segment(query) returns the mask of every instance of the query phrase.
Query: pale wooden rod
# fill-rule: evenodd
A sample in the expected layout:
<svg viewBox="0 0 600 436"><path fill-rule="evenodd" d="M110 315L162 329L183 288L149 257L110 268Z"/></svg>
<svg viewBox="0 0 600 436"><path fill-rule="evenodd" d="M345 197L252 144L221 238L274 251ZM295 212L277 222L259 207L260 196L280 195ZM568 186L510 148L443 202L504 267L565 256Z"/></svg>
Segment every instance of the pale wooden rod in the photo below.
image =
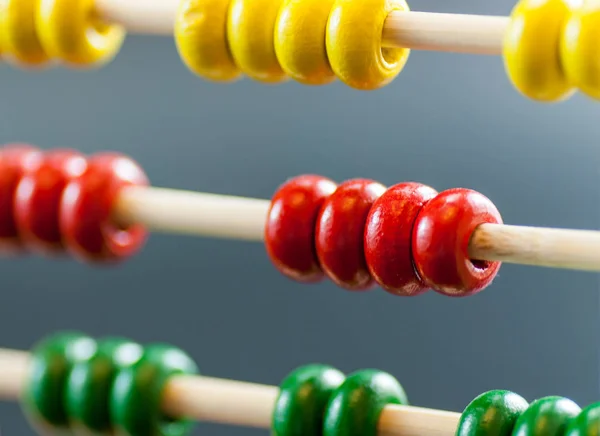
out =
<svg viewBox="0 0 600 436"><path fill-rule="evenodd" d="M279 387L200 376L176 376L169 380L163 393L162 408L165 413L176 418L187 418L207 422L230 425L269 429L274 407L279 391ZM379 435L398 436L454 436L460 417L459 413L408 406L387 405L382 413L378 425ZM27 377L30 353L0 348L0 400L15 400L19 398Z"/></svg>
<svg viewBox="0 0 600 436"><path fill-rule="evenodd" d="M503 37L508 24L508 17L418 12L393 12L388 17L385 23L382 36L382 45L388 47L403 47L420 50L493 55L502 54ZM173 35L175 16L180 0L95 0L96 13L107 22L123 25L131 33L159 35Z"/></svg>
<svg viewBox="0 0 600 436"><path fill-rule="evenodd" d="M113 212L115 219L124 225L138 223L145 225L150 231L252 241L263 241L270 201L264 200L159 188L144 188L136 187L124 189L118 197ZM485 260L544 267L600 272L600 231L541 228L492 224L481 224L474 232L470 242L469 255L473 260Z"/></svg>

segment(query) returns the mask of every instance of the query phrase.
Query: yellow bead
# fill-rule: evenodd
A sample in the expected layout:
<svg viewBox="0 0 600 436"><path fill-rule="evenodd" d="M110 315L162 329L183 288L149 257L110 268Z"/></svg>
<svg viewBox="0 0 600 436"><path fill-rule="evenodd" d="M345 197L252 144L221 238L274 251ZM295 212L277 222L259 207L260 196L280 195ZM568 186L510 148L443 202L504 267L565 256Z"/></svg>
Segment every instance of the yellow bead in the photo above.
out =
<svg viewBox="0 0 600 436"><path fill-rule="evenodd" d="M38 34L45 49L50 55L74 66L81 67L100 66L112 60L120 50L125 37L125 30L120 26L107 24L101 21L94 14L94 0L38 0L40 4L38 19Z"/></svg>
<svg viewBox="0 0 600 436"><path fill-rule="evenodd" d="M353 88L364 90L373 90L389 84L400 72L405 66L411 50L403 48L382 48L382 32L385 20L391 11L410 11L407 3L403 0L336 0L329 17L327 29L326 42L328 57L333 70L339 79Z"/></svg>
<svg viewBox="0 0 600 436"><path fill-rule="evenodd" d="M570 16L564 29L561 47L561 57L564 70L569 81L587 95L596 99L600 99L600 0L588 1L583 7L576 10Z"/></svg>
<svg viewBox="0 0 600 436"><path fill-rule="evenodd" d="M325 40L328 19L334 0L284 0L276 22L275 33L275 50L279 61L284 71L291 77L301 83L309 85L320 85L329 83L336 79L328 60Z"/></svg>
<svg viewBox="0 0 600 436"><path fill-rule="evenodd" d="M229 49L226 29L230 0L183 0L178 10L175 25L175 40L180 56L187 67L197 75L208 80L221 81L231 81L237 79L241 74L234 62Z"/></svg>
<svg viewBox="0 0 600 436"><path fill-rule="evenodd" d="M46 53L39 40L36 27L36 17L39 0L0 0L0 41L2 41L2 48L3 56L9 61L19 64L24 67L39 67L44 66L49 62L50 58Z"/></svg>
<svg viewBox="0 0 600 436"><path fill-rule="evenodd" d="M569 13L569 7L564 0L521 0L512 11L511 17L504 40L504 63L509 78L515 88L522 94L531 99L544 102L560 101L570 96L575 91L565 76L561 63L559 46L562 30Z"/></svg>
<svg viewBox="0 0 600 436"><path fill-rule="evenodd" d="M286 81L287 77L280 65L275 52L274 41L274 29L277 16L282 0L232 0L230 8L227 27L230 49L235 62L244 73L255 80L267 83L276 83Z"/></svg>

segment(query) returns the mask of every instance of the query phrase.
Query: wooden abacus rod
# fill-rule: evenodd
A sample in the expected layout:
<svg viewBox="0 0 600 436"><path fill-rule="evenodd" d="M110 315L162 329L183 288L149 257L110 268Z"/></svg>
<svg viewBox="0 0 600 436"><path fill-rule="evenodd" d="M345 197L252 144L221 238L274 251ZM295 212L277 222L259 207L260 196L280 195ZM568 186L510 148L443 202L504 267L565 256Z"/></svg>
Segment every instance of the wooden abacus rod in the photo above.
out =
<svg viewBox="0 0 600 436"><path fill-rule="evenodd" d="M167 384L163 393L162 408L165 413L176 418L188 418L208 422L231 425L269 429L271 425L272 413L279 391L279 387L200 376L174 376ZM461 414L452 412L408 406L387 405L380 416L378 427L378 435L399 436L454 436ZM4 349L0 349L0 399L11 400L19 398L27 376L29 356L28 352Z"/></svg>
<svg viewBox="0 0 600 436"><path fill-rule="evenodd" d="M142 223L153 231L254 241L262 241L270 202L265 200L156 188L131 187L122 191L117 201L113 212L116 220L124 224ZM536 266L600 272L600 231L541 228L492 224L482 224L474 231L469 248L469 256L475 260L485 260Z"/></svg>
<svg viewBox="0 0 600 436"><path fill-rule="evenodd" d="M412 49L464 53L498 55L502 53L502 41L508 22L508 17L434 13L412 12L393 12L388 16L383 29L382 44L387 47L403 47ZM174 22L179 0L96 0L96 13L108 22L122 25L133 33L161 35L173 35Z"/></svg>

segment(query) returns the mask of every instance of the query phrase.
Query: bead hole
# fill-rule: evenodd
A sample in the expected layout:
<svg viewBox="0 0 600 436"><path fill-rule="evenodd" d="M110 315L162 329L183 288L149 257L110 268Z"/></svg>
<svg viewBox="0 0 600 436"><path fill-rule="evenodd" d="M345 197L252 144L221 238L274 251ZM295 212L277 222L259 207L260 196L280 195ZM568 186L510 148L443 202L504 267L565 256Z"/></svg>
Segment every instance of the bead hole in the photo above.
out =
<svg viewBox="0 0 600 436"><path fill-rule="evenodd" d="M486 269L490 267L491 263L491 261L470 259L471 264L472 264L475 269L481 271Z"/></svg>

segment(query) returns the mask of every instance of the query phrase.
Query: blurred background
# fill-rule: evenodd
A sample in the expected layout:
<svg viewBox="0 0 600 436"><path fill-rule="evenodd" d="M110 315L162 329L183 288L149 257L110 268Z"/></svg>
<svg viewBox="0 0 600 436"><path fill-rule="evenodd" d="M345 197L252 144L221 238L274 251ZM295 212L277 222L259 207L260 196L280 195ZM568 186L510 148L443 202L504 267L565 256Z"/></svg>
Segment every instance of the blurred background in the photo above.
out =
<svg viewBox="0 0 600 436"><path fill-rule="evenodd" d="M357 92L341 84L309 88L291 82L273 87L245 80L232 85L211 84L191 75L179 60L172 38L130 37L116 61L98 71L76 72L59 69L35 73L0 66L0 142L27 141L44 148L71 147L88 153L111 149L129 154L143 166L154 185L268 199L286 178L305 173L323 174L338 181L365 176L389 185L408 180L420 181L441 190L453 187L475 188L493 200L508 224L599 229L599 105L580 95L558 105L541 105L520 97L507 80L500 57L413 52L405 69L394 83L377 92ZM513 390L530 400L547 395L566 395L583 406L599 400L599 307L598 275L504 264L494 284L478 296L456 300L430 293L413 299L393 297L378 289L362 294L347 293L327 282L311 286L295 284L280 276L270 263L261 244L154 234L143 252L119 268L94 268L69 260L51 260L35 257L1 262L2 292L0 307L0 347L27 349L41 337L61 329L77 329L96 336L121 335L141 342L166 341L187 350L205 375L276 385L296 366L314 362L329 363L346 372L368 367L386 370L398 378L414 405L460 411L479 393L495 388ZM514 1L481 2L473 0L436 1L424 0L411 4L412 10L500 15L508 15ZM0 403L0 430L4 436L33 435L15 403ZM267 431L200 424L194 434L231 435L261 435Z"/></svg>

